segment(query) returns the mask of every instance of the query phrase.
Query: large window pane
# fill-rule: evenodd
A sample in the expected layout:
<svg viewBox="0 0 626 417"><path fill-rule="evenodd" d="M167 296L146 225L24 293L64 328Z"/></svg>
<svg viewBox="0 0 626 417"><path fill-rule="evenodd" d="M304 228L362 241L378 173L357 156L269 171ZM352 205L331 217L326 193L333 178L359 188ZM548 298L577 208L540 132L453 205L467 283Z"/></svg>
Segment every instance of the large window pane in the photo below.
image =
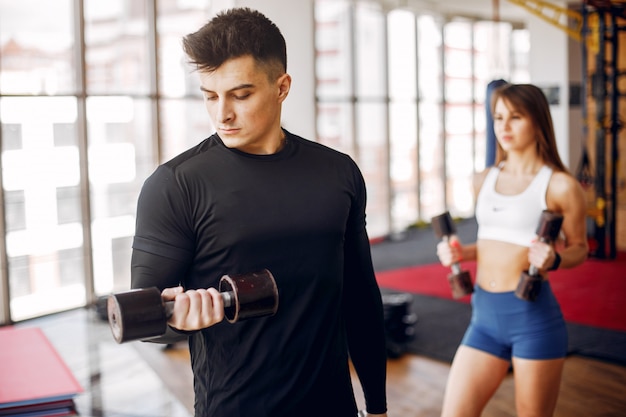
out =
<svg viewBox="0 0 626 417"><path fill-rule="evenodd" d="M447 135L446 158L446 185L448 209L454 216L465 217L471 217L473 214L474 203L472 190L473 164L472 134Z"/></svg>
<svg viewBox="0 0 626 417"><path fill-rule="evenodd" d="M416 37L416 22L414 14L406 11L398 10L388 14L388 63L389 93L390 97L395 100L410 100L415 101L417 97L417 91L416 82L417 78L416 57L417 52Z"/></svg>
<svg viewBox="0 0 626 417"><path fill-rule="evenodd" d="M474 154L473 144L474 126L473 102L474 98L473 63L473 27L470 22L462 21L454 21L446 24L444 32L445 54L444 58L445 90L446 101L445 110L445 162L446 206L453 216L468 217L473 214L473 196L471 187L474 170L472 154Z"/></svg>
<svg viewBox="0 0 626 417"><path fill-rule="evenodd" d="M353 24L352 9L349 2L336 0L317 0L315 4L315 46L316 58L315 65L317 112L316 124L317 128L317 140L321 143L351 155L355 155L353 92L354 69L353 58Z"/></svg>
<svg viewBox="0 0 626 417"><path fill-rule="evenodd" d="M413 13L403 10L396 10L388 14L388 74L389 84L390 148L389 163L391 186L391 232L400 232L417 221L419 213L418 201L417 148L418 143L417 120L417 78L416 65L417 59L416 36L416 19Z"/></svg>
<svg viewBox="0 0 626 417"><path fill-rule="evenodd" d="M420 214L420 220L429 222L432 217L439 214L445 210L443 156L443 141L444 129L443 125L442 68L442 30L432 16L425 15L418 18L419 83L418 84L420 94L419 113L419 170L420 186L419 190Z"/></svg>
<svg viewBox="0 0 626 417"><path fill-rule="evenodd" d="M85 299L82 219L81 215L79 153L76 132L76 99L72 97L5 97L0 100L0 120L3 130L2 165L8 228L6 239L9 264L10 304L12 318L16 321L84 305Z"/></svg>
<svg viewBox="0 0 626 417"><path fill-rule="evenodd" d="M353 131L354 130L352 122L354 120L352 104L347 103L320 103L317 107L317 134L319 142L340 151L351 155L355 155Z"/></svg>
<svg viewBox="0 0 626 417"><path fill-rule="evenodd" d="M417 105L413 102L392 103L390 107L390 166L391 192L392 230L398 232L415 223L419 216L418 197L417 134Z"/></svg>
<svg viewBox="0 0 626 417"><path fill-rule="evenodd" d="M163 140L163 145L161 151L161 162L167 161L180 153L197 144L215 132L203 102L201 98L195 99L191 99L165 99L160 102L161 110L161 133Z"/></svg>
<svg viewBox="0 0 626 417"><path fill-rule="evenodd" d="M388 223L389 203L388 168L388 155L386 142L387 128L385 117L386 112L384 103L358 103L356 107L357 115L358 151L357 160L366 182L368 198L368 232L371 237L387 235L391 227Z"/></svg>
<svg viewBox="0 0 626 417"><path fill-rule="evenodd" d="M417 48L419 55L418 65L419 83L419 96L420 100L428 100L434 102L442 100L442 88L441 80L443 75L441 65L442 61L441 54L442 39L441 30L433 16L427 15L418 16L418 44Z"/></svg>
<svg viewBox="0 0 626 417"><path fill-rule="evenodd" d="M434 216L442 213L446 209L444 198L443 151L443 127L441 122L442 118L442 108L441 104L429 102L421 102L419 109L420 130L419 153L420 189L419 193L420 205L420 212L421 220L428 221Z"/></svg>
<svg viewBox="0 0 626 417"><path fill-rule="evenodd" d="M516 29L511 31L511 38L510 42L512 51L511 64L511 74L510 78L513 83L530 83L529 62L529 56L530 44L529 33L527 29Z"/></svg>
<svg viewBox="0 0 626 417"><path fill-rule="evenodd" d="M366 2L357 2L354 13L355 25L355 56L356 104L356 159L366 180L368 195L368 231L371 237L387 235L390 231L389 217L390 203L388 138L387 101L387 78L385 16L379 5Z"/></svg>
<svg viewBox="0 0 626 417"><path fill-rule="evenodd" d="M487 144L486 135L487 137L486 128L486 110L484 102L475 103L474 110L474 123L475 127L474 144L474 168L475 172L482 172L486 167Z"/></svg>
<svg viewBox="0 0 626 417"><path fill-rule="evenodd" d="M187 0L183 1L163 0L157 1L159 15L157 20L158 36L158 61L160 94L165 97L178 98L190 95L201 97L198 78L189 64L182 48L181 39L207 22L210 17L211 0Z"/></svg>
<svg viewBox="0 0 626 417"><path fill-rule="evenodd" d="M386 96L387 83L385 55L386 47L384 41L386 37L384 16L379 6L364 2L358 2L355 13L356 36L355 40L356 56L356 95L362 99L380 99Z"/></svg>
<svg viewBox="0 0 626 417"><path fill-rule="evenodd" d="M87 108L89 143L89 165L91 212L92 216L92 240L95 290L97 294L104 294L128 289L130 285L130 258L132 239L134 232L137 195L145 179L155 169L155 157L152 145L152 133L150 127L150 102L146 99L133 99L124 96L88 97Z"/></svg>
<svg viewBox="0 0 626 417"><path fill-rule="evenodd" d="M75 79L73 47L74 41L72 16L73 0L0 0L0 84L0 94L14 94L38 95L71 94L75 93Z"/></svg>
<svg viewBox="0 0 626 417"><path fill-rule="evenodd" d="M150 90L150 65L147 33L148 33L147 7L146 0L85 0L85 33L87 74L86 75L88 94L148 94Z"/></svg>
<svg viewBox="0 0 626 417"><path fill-rule="evenodd" d="M353 38L351 10L350 4L346 1L330 0L328 1L316 1L315 12L316 28L315 37L316 61L315 71L316 75L316 95L325 99L341 100L353 95L353 65L352 60L353 46Z"/></svg>

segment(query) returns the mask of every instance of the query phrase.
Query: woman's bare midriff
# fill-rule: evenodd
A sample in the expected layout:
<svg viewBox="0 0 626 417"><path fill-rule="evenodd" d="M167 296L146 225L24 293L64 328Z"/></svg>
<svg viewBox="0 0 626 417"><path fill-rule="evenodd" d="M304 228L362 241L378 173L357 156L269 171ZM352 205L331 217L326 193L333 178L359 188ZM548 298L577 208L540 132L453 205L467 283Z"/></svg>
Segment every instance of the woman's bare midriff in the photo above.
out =
<svg viewBox="0 0 626 417"><path fill-rule="evenodd" d="M518 245L505 242L490 240L478 240L476 244L479 256L477 260L476 282L482 289L492 292L501 292L514 291L517 287L521 273L529 268L528 255L528 247Z"/></svg>

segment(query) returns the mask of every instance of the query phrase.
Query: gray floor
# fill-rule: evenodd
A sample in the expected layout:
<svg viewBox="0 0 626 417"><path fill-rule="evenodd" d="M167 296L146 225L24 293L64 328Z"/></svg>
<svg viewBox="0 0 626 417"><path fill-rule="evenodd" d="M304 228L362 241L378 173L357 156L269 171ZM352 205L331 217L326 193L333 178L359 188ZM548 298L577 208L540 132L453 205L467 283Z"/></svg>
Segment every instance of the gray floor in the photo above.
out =
<svg viewBox="0 0 626 417"><path fill-rule="evenodd" d="M71 370L85 391L74 398L77 414L84 417L93 416L127 417L138 416L165 417L191 417L191 413L174 395L172 391L158 375L157 371L151 367L146 359L150 352L163 349L162 345L137 342L118 344L114 341L107 323L99 318L94 311L87 309L79 309L19 323L16 327L40 327Z"/></svg>
<svg viewBox="0 0 626 417"><path fill-rule="evenodd" d="M419 228L410 228L401 234L388 238L380 243L373 244L371 248L374 268L378 271L428 264L438 262L436 254L436 246L439 241L430 226L424 226ZM455 223L457 235L462 243L472 243L476 241L477 225L475 218L461 220Z"/></svg>

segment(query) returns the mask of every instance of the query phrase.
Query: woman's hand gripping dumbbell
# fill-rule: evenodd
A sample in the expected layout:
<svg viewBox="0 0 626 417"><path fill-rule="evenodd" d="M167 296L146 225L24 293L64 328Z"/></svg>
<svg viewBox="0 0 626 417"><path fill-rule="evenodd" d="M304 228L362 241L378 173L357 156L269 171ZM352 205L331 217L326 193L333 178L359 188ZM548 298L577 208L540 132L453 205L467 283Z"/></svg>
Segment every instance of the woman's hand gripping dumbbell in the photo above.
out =
<svg viewBox="0 0 626 417"><path fill-rule="evenodd" d="M466 295L473 293L473 286L470 273L461 269L459 262L461 258L460 252L461 246L456 234L456 228L450 215L447 211L442 214L432 218L432 225L435 235L442 240L437 246L438 256L444 265L450 264L452 271L448 276L448 280L452 291L453 298L460 298Z"/></svg>
<svg viewBox="0 0 626 417"><path fill-rule="evenodd" d="M528 270L522 272L515 294L518 298L528 301L534 301L539 295L543 278L538 267L532 262ZM551 247L559 235L563 220L563 216L559 214L544 209L540 218L536 231L538 242L547 245ZM546 260L546 251L541 258L544 263ZM560 257L555 253L556 259L560 261Z"/></svg>

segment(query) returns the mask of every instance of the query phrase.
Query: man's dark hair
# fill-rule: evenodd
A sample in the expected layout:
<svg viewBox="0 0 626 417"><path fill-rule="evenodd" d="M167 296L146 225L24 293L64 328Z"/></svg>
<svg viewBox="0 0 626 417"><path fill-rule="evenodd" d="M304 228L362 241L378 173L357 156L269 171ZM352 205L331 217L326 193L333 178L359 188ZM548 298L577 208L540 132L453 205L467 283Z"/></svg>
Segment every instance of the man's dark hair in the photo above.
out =
<svg viewBox="0 0 626 417"><path fill-rule="evenodd" d="M196 66L197 70L211 72L217 69L227 60L249 55L253 57L257 63L264 67L270 78L276 78L286 71L286 45L285 40L277 26L260 12L247 8L234 8L219 13L199 30L183 38L183 48L189 59L191 64Z"/></svg>

